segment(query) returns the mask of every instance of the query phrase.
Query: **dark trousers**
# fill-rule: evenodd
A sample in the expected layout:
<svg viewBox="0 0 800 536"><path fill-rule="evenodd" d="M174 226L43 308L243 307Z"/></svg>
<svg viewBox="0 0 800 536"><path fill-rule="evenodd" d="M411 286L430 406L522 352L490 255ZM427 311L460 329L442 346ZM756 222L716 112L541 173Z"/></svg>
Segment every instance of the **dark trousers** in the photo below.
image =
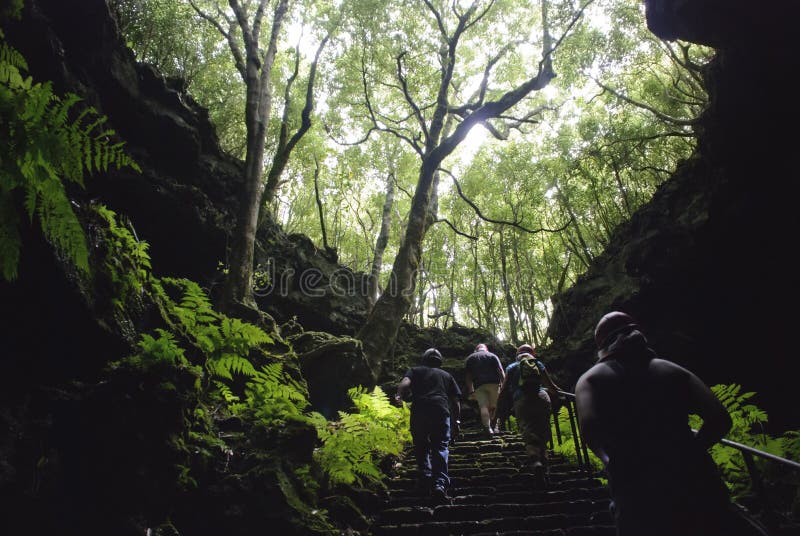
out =
<svg viewBox="0 0 800 536"><path fill-rule="evenodd" d="M448 446L450 438L450 419L449 412L440 407L432 406L416 406L412 404L410 419L410 430L412 437L414 453L419 477L429 479L433 485L445 488L449 487L448 466L448 459L449 453Z"/></svg>

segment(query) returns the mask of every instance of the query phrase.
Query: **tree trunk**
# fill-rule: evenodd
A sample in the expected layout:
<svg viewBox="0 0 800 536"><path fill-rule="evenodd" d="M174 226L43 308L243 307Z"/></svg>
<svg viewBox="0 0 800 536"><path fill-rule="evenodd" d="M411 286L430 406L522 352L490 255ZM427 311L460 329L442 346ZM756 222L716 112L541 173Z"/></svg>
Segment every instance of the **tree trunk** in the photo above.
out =
<svg viewBox="0 0 800 536"><path fill-rule="evenodd" d="M366 354L371 362L373 375L376 380L381 371L382 364L389 351L394 345L401 322L411 305L421 256L422 242L427 231L428 211L434 173L441 160L429 158L422 164L417 188L413 197L404 239L395 258L391 275L386 289L372 308L364 325L356 337L362 341Z"/></svg>
<svg viewBox="0 0 800 536"><path fill-rule="evenodd" d="M277 49L277 40L287 8L288 0L280 0L275 10L269 45L262 58L259 48L257 36L250 32L245 12L237 3L231 0L231 6L235 11L244 35L246 56L240 70L246 85L246 98L245 115L247 138L247 146L244 175L244 186L240 199L240 207L234 232L229 260L229 272L224 285L222 306L229 311L239 305L256 308L253 293L254 246L263 189L262 177L267 125L271 114L272 94L270 76Z"/></svg>
<svg viewBox="0 0 800 536"><path fill-rule="evenodd" d="M501 280L502 287L504 292L509 322L510 336L512 343L516 346L520 345L517 333L517 321L514 307L514 303L509 282L508 283L507 259L504 233L501 226L500 239Z"/></svg>
<svg viewBox="0 0 800 536"><path fill-rule="evenodd" d="M319 189L319 180L320 168L318 160L315 158L314 182L316 205L317 203L323 246L326 250L330 250L327 237L324 214L323 205Z"/></svg>
<svg viewBox="0 0 800 536"><path fill-rule="evenodd" d="M393 174L388 174L386 184L386 195L382 213L381 225L374 252L370 276L368 283L368 293L367 297L370 309L374 304L378 297L379 281L381 267L383 260L383 255L388 242L391 220L391 213L394 197L394 193Z"/></svg>

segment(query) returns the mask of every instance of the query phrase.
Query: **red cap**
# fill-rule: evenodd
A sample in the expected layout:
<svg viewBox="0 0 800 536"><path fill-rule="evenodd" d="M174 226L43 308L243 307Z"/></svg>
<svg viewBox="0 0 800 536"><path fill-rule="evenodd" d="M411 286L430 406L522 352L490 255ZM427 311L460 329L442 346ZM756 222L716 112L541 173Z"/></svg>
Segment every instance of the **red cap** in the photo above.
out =
<svg viewBox="0 0 800 536"><path fill-rule="evenodd" d="M524 353L535 355L535 350L533 346L533 345L526 343L519 346L516 351L517 355Z"/></svg>

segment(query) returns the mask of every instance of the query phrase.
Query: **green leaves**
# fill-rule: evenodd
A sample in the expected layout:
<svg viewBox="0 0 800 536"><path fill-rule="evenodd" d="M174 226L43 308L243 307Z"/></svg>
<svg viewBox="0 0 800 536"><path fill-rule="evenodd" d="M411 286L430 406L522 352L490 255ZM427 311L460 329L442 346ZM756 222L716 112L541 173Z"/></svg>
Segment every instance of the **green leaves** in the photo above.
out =
<svg viewBox="0 0 800 536"><path fill-rule="evenodd" d="M312 414L312 421L317 428L322 445L315 453L315 457L325 472L331 484L378 483L384 476L378 467L379 460L388 455L400 455L410 441L409 422L409 411L407 407L397 408L391 405L387 396L380 387L368 392L364 387L354 387L347 392L356 407L357 413L340 412L339 421L327 422L321 414Z"/></svg>
<svg viewBox="0 0 800 536"><path fill-rule="evenodd" d="M83 110L74 120L69 120L80 98L71 94L61 99L54 94L50 83L33 83L31 78L22 77L28 65L19 53L0 39L0 137L5 141L0 147L0 204L4 208L0 223L0 271L5 280L15 280L20 256L19 227L21 223L15 201L20 198L29 221L37 218L45 238L81 271L89 272L89 254L83 229L73 209L64 184L66 180L82 187L85 175L97 171L106 171L110 167L130 167L138 171L138 165L123 152L123 143L112 143L113 131L104 127L107 120L90 107Z"/></svg>
<svg viewBox="0 0 800 536"><path fill-rule="evenodd" d="M800 433L793 431L786 432L779 437L773 437L765 433L764 428L768 420L767 413L748 401L756 396L756 392L742 392L742 386L738 384L720 384L710 387L730 414L733 424L726 438L787 459L796 459L800 450ZM710 451L713 459L720 469L728 487L736 498L751 492L750 476L741 453L736 449L720 444L715 444ZM782 468L756 456L754 460L758 471L762 474L771 474L773 478L779 479ZM696 415L691 415L689 421L691 428L698 429L703 421Z"/></svg>
<svg viewBox="0 0 800 536"><path fill-rule="evenodd" d="M184 350L178 346L175 336L171 333L162 329L157 329L158 339L148 334L143 334L139 343L139 346L143 355L151 357L158 361L165 361L177 365L185 361Z"/></svg>

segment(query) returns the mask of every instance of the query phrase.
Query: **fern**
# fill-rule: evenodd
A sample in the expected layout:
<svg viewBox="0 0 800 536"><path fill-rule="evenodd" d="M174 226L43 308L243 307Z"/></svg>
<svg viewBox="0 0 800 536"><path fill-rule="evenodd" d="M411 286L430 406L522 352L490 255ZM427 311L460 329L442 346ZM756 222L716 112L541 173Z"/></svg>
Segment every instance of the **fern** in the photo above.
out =
<svg viewBox="0 0 800 536"><path fill-rule="evenodd" d="M254 376L258 373L255 368L249 360L239 355L231 353L224 353L220 358L207 361L207 369L215 376L232 380L234 374L249 376Z"/></svg>
<svg viewBox="0 0 800 536"><path fill-rule="evenodd" d="M291 420L307 422L312 422L305 412L308 402L305 394L294 381L289 378L280 363L273 363L263 367L247 382L243 406L238 407L239 412L247 412L258 423L268 428L280 426Z"/></svg>
<svg viewBox="0 0 800 536"><path fill-rule="evenodd" d="M186 362L184 350L177 345L175 338L171 333L161 329L157 329L158 339L148 334L143 334L139 343L142 355L149 357L157 361L166 361L176 365L182 363Z"/></svg>
<svg viewBox="0 0 800 536"><path fill-rule="evenodd" d="M768 414L757 406L749 402L757 394L753 392L742 392L742 386L738 384L719 384L710 388L725 407L731 417L732 427L727 435L728 439L751 446L775 455L796 460L800 454L800 432L789 431L778 437L772 437L763 430L768 420ZM710 449L711 456L719 468L727 486L736 498L752 493L750 476L741 453L737 450L722 444L716 444ZM767 475L775 483L785 480L792 480L792 489L797 489L797 476L783 474L783 467L757 457L754 461L757 469L762 475ZM697 429L702 425L702 421L698 415L691 415L688 422L691 427Z"/></svg>
<svg viewBox="0 0 800 536"><path fill-rule="evenodd" d="M569 409L565 406L561 406L556 416L560 432L561 442L559 443L556 431L555 423L551 420L551 434L553 447L553 451L565 457L572 463L579 463L578 455L576 453L576 446L569 417ZM595 470L599 471L603 466L602 462L592 451L587 449L589 457L589 463ZM607 484L607 479L601 477L600 480ZM512 418L514 421L512 426L516 427L516 419Z"/></svg>
<svg viewBox="0 0 800 536"><path fill-rule="evenodd" d="M149 244L138 239L129 224L125 225L118 222L119 219L115 213L103 205L94 205L92 209L105 225L99 239L105 246L106 250L102 263L104 269L111 281L113 292L112 304L118 309L123 309L131 297L140 295L148 288L151 281L151 262L148 252Z"/></svg>
<svg viewBox="0 0 800 536"><path fill-rule="evenodd" d="M97 171L106 171L111 164L116 168L129 167L139 171L140 167L124 152L122 143L112 143L113 131L104 127L106 119L90 107L86 108L72 121L69 116L81 99L72 93L62 98L54 94L50 83L34 83L32 79L24 76L27 66L24 57L6 43L0 32L0 136L4 141L0 146L0 203L4 216L0 218L0 271L5 280L16 280L21 248L19 228L20 220L15 200L21 197L24 211L30 221L36 218L46 239L81 271L89 272L89 254L84 231L73 209L64 185L65 180L83 186L84 176Z"/></svg>
<svg viewBox="0 0 800 536"><path fill-rule="evenodd" d="M340 412L338 422L327 422L323 416L314 413L311 420L316 427L323 446L315 452L316 459L332 484L379 483L384 476L377 465L383 457L389 455L400 455L411 440L408 423L409 413L408 407L398 408L391 405L385 393L379 387L369 392L360 386L350 389L348 393L356 408L357 413Z"/></svg>

